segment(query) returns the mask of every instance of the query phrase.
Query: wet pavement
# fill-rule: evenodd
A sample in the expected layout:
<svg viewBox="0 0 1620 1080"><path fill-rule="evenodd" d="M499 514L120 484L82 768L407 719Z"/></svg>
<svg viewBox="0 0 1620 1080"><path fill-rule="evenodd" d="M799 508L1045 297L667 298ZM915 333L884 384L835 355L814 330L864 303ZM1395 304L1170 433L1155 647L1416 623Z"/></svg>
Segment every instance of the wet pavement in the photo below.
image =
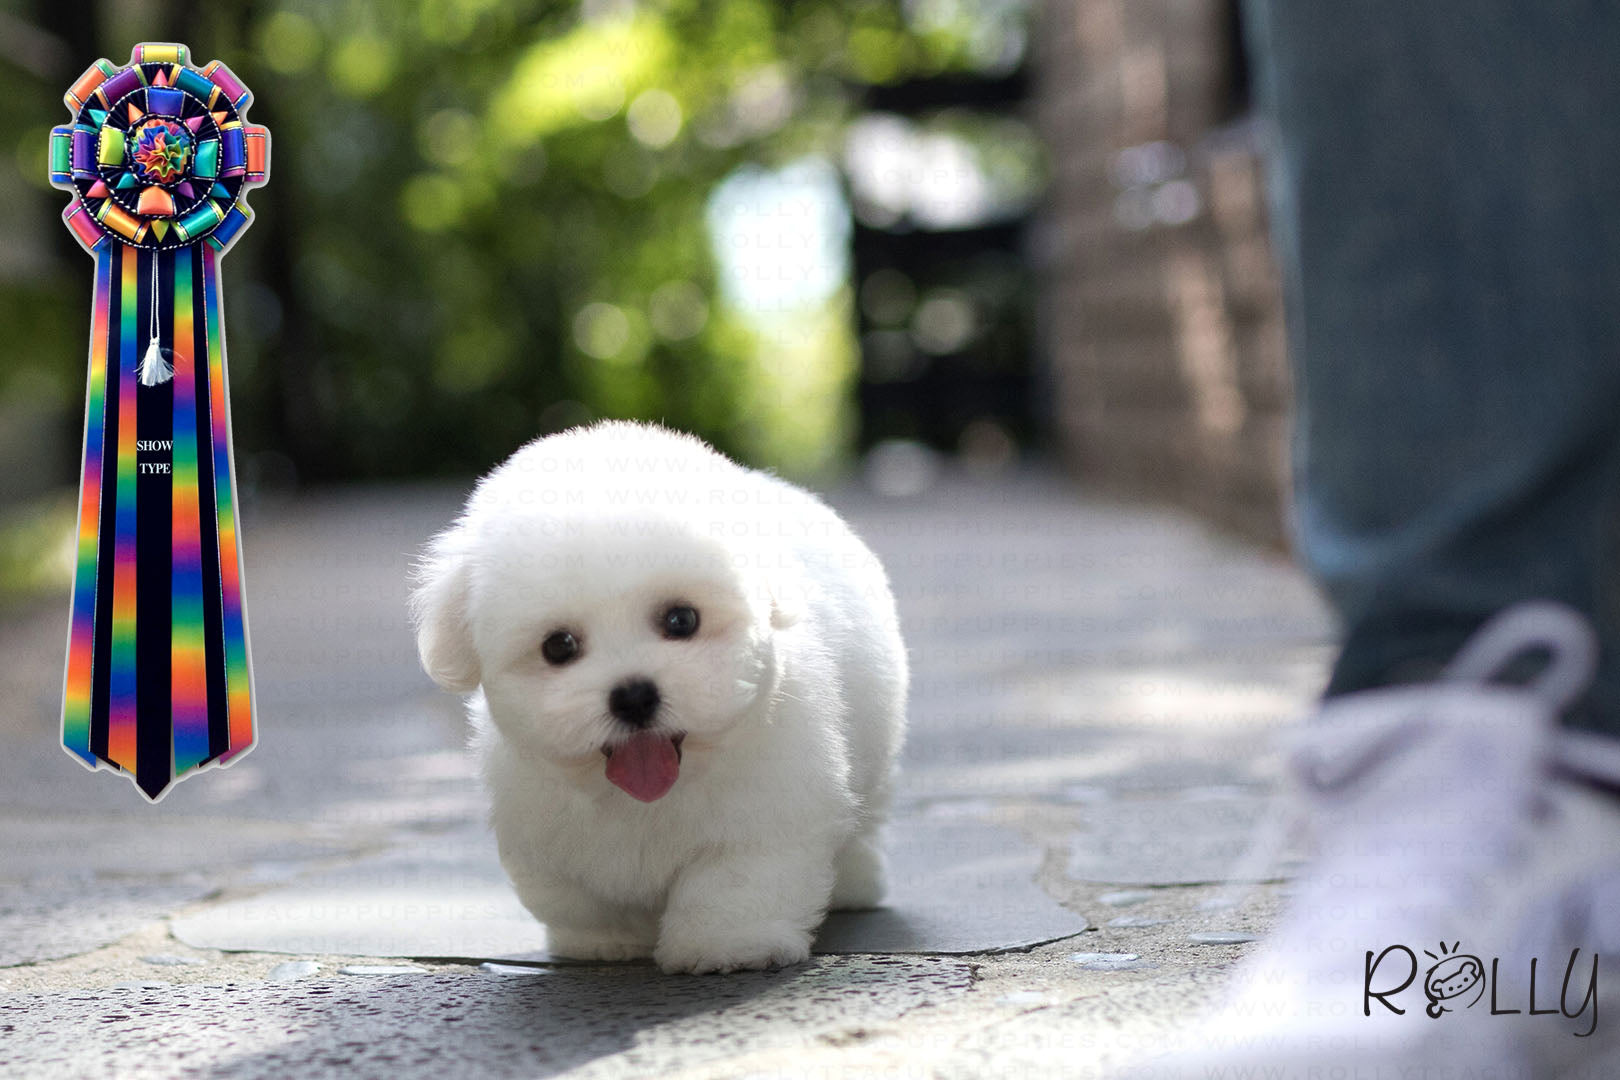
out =
<svg viewBox="0 0 1620 1080"><path fill-rule="evenodd" d="M1330 654L1330 625L1315 594L1283 559L1215 537L1183 515L1085 498L1057 479L1034 475L990 482L950 477L916 498L886 499L852 488L831 498L890 566L912 657L915 693L891 844L895 887L885 910L833 917L810 964L774 973L666 978L649 965L553 964L541 928L518 907L499 872L457 705L418 672L403 605L410 554L452 515L461 492L447 488L364 489L246 507L247 588L260 714L260 745L240 763L188 779L152 807L124 779L79 768L56 745L66 596L0 622L0 1076L440 1077L445 1076L894 1076L1093 1075L1186 1019L1273 918L1278 886L1251 888L1234 907L1227 887L1276 776L1275 734L1307 712Z"/></svg>

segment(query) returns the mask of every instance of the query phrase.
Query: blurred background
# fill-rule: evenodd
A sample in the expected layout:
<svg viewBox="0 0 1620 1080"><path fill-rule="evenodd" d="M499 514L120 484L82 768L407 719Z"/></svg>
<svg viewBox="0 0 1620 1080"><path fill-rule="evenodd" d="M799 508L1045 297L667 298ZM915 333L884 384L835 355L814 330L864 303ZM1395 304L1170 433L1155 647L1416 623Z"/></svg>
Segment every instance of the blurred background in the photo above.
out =
<svg viewBox="0 0 1620 1080"><path fill-rule="evenodd" d="M1259 156L1238 17L1231 0L582 0L215 0L190 2L9 0L0 10L0 230L0 320L10 344L0 388L0 603L65 590L82 423L91 264L59 222L66 196L46 185L46 132L67 116L60 94L95 57L123 63L138 40L186 41L197 60L224 59L256 94L249 116L274 134L271 183L250 197L258 219L224 263L235 448L244 501L341 484L473 477L534 436L600 417L645 417L697 432L739 458L821 485L855 479L887 498L915 496L949 471L984 476L1051 465L1105 492L1179 502L1244 537L1280 545L1287 373L1275 270L1267 250Z"/></svg>
<svg viewBox="0 0 1620 1080"><path fill-rule="evenodd" d="M1045 1075L1061 1055L1106 1070L1101 1048L1145 1046L1201 1006L1241 944L1267 928L1281 891L1268 885L1238 908L1223 881L1275 807L1276 737L1313 706L1333 651L1329 613L1283 554L1287 358L1235 0L0 0L0 574L0 1002L4 1075L133 1075L147 1059L231 1077L480 1075L727 1075L750 1071ZM733 1005L631 969L509 978L537 939L500 870L460 702L422 674L406 609L413 555L451 520L474 478L538 435L607 416L658 419L823 491L888 568L906 639L913 688L891 839L896 894L862 948L925 953L850 957L738 984ZM222 263L258 744L251 754L171 788L159 806L69 760L58 738L94 266L60 222L67 195L47 186L47 132L69 119L61 95L98 56L121 64L143 40L186 42L195 60L223 59L256 95L247 116L273 132L270 181L248 197L257 218Z"/></svg>

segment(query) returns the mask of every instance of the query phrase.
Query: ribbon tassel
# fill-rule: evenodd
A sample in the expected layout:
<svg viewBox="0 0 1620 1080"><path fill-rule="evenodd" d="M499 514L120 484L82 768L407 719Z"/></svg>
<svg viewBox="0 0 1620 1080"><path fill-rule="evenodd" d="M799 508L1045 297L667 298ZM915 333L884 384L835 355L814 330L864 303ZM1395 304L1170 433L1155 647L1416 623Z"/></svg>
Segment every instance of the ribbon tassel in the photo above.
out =
<svg viewBox="0 0 1620 1080"><path fill-rule="evenodd" d="M150 298L150 340L139 370L139 381L142 386L152 387L167 382L173 377L172 366L163 358L160 343L160 327L158 309L158 254L153 253Z"/></svg>
<svg viewBox="0 0 1620 1080"><path fill-rule="evenodd" d="M142 386L150 387L160 385L169 381L173 375L172 366L162 356L158 340L154 337L150 342L142 360L139 372L139 381Z"/></svg>

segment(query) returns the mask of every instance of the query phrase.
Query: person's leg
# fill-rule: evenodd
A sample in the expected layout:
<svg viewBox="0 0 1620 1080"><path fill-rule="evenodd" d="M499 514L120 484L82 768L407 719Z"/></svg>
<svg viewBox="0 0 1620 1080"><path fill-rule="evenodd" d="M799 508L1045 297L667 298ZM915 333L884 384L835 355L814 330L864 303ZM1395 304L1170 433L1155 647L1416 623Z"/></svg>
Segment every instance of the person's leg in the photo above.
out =
<svg viewBox="0 0 1620 1080"><path fill-rule="evenodd" d="M1301 553L1343 616L1346 639L1329 694L1428 678L1489 615L1530 597L1562 600L1590 617L1603 643L1602 667L1592 694L1572 718L1579 725L1620 733L1620 207L1620 8L1603 1L1460 4L1436 0L1249 0L1245 9L1272 140L1273 235L1283 268L1298 392L1296 531Z"/></svg>
<svg viewBox="0 0 1620 1080"><path fill-rule="evenodd" d="M1249 0L1252 36L1273 132L1273 230L1285 276L1299 394L1297 528L1303 555L1344 616L1347 639L1318 721L1291 732L1286 786L1311 828L1310 866L1293 881L1277 924L1231 976L1223 1006L1183 1038L1180 1054L1152 1063L1151 1076L1612 1076L1620 1059L1620 1030L1548 1026L1548 1011L1496 1005L1525 997L1522 974L1590 957L1591 1001L1620 991L1620 976L1595 958L1620 948L1615 912L1620 884L1620 656L1614 580L1620 486L1620 214L1620 64L1620 13L1597 3L1410 0ZM1375 984L1375 967L1403 949L1410 975ZM1558 725L1563 716L1607 733L1576 736ZM1471 1009L1489 982L1490 1008Z"/></svg>

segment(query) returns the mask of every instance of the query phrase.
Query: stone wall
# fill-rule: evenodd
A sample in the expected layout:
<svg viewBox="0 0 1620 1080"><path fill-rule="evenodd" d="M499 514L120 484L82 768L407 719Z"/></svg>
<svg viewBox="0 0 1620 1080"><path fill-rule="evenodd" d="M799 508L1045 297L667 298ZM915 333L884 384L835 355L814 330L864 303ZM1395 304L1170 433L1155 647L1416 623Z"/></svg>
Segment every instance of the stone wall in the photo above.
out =
<svg viewBox="0 0 1620 1080"><path fill-rule="evenodd" d="M1272 545L1284 543L1288 374L1278 276L1268 245L1261 167L1254 125L1247 120L1242 63L1231 5L1225 0L1048 0L1034 18L1035 119L1051 149L1051 184L1035 252L1042 277L1040 342L1053 393L1052 415L1061 455L1079 476L1106 489L1178 501L1228 529Z"/></svg>

